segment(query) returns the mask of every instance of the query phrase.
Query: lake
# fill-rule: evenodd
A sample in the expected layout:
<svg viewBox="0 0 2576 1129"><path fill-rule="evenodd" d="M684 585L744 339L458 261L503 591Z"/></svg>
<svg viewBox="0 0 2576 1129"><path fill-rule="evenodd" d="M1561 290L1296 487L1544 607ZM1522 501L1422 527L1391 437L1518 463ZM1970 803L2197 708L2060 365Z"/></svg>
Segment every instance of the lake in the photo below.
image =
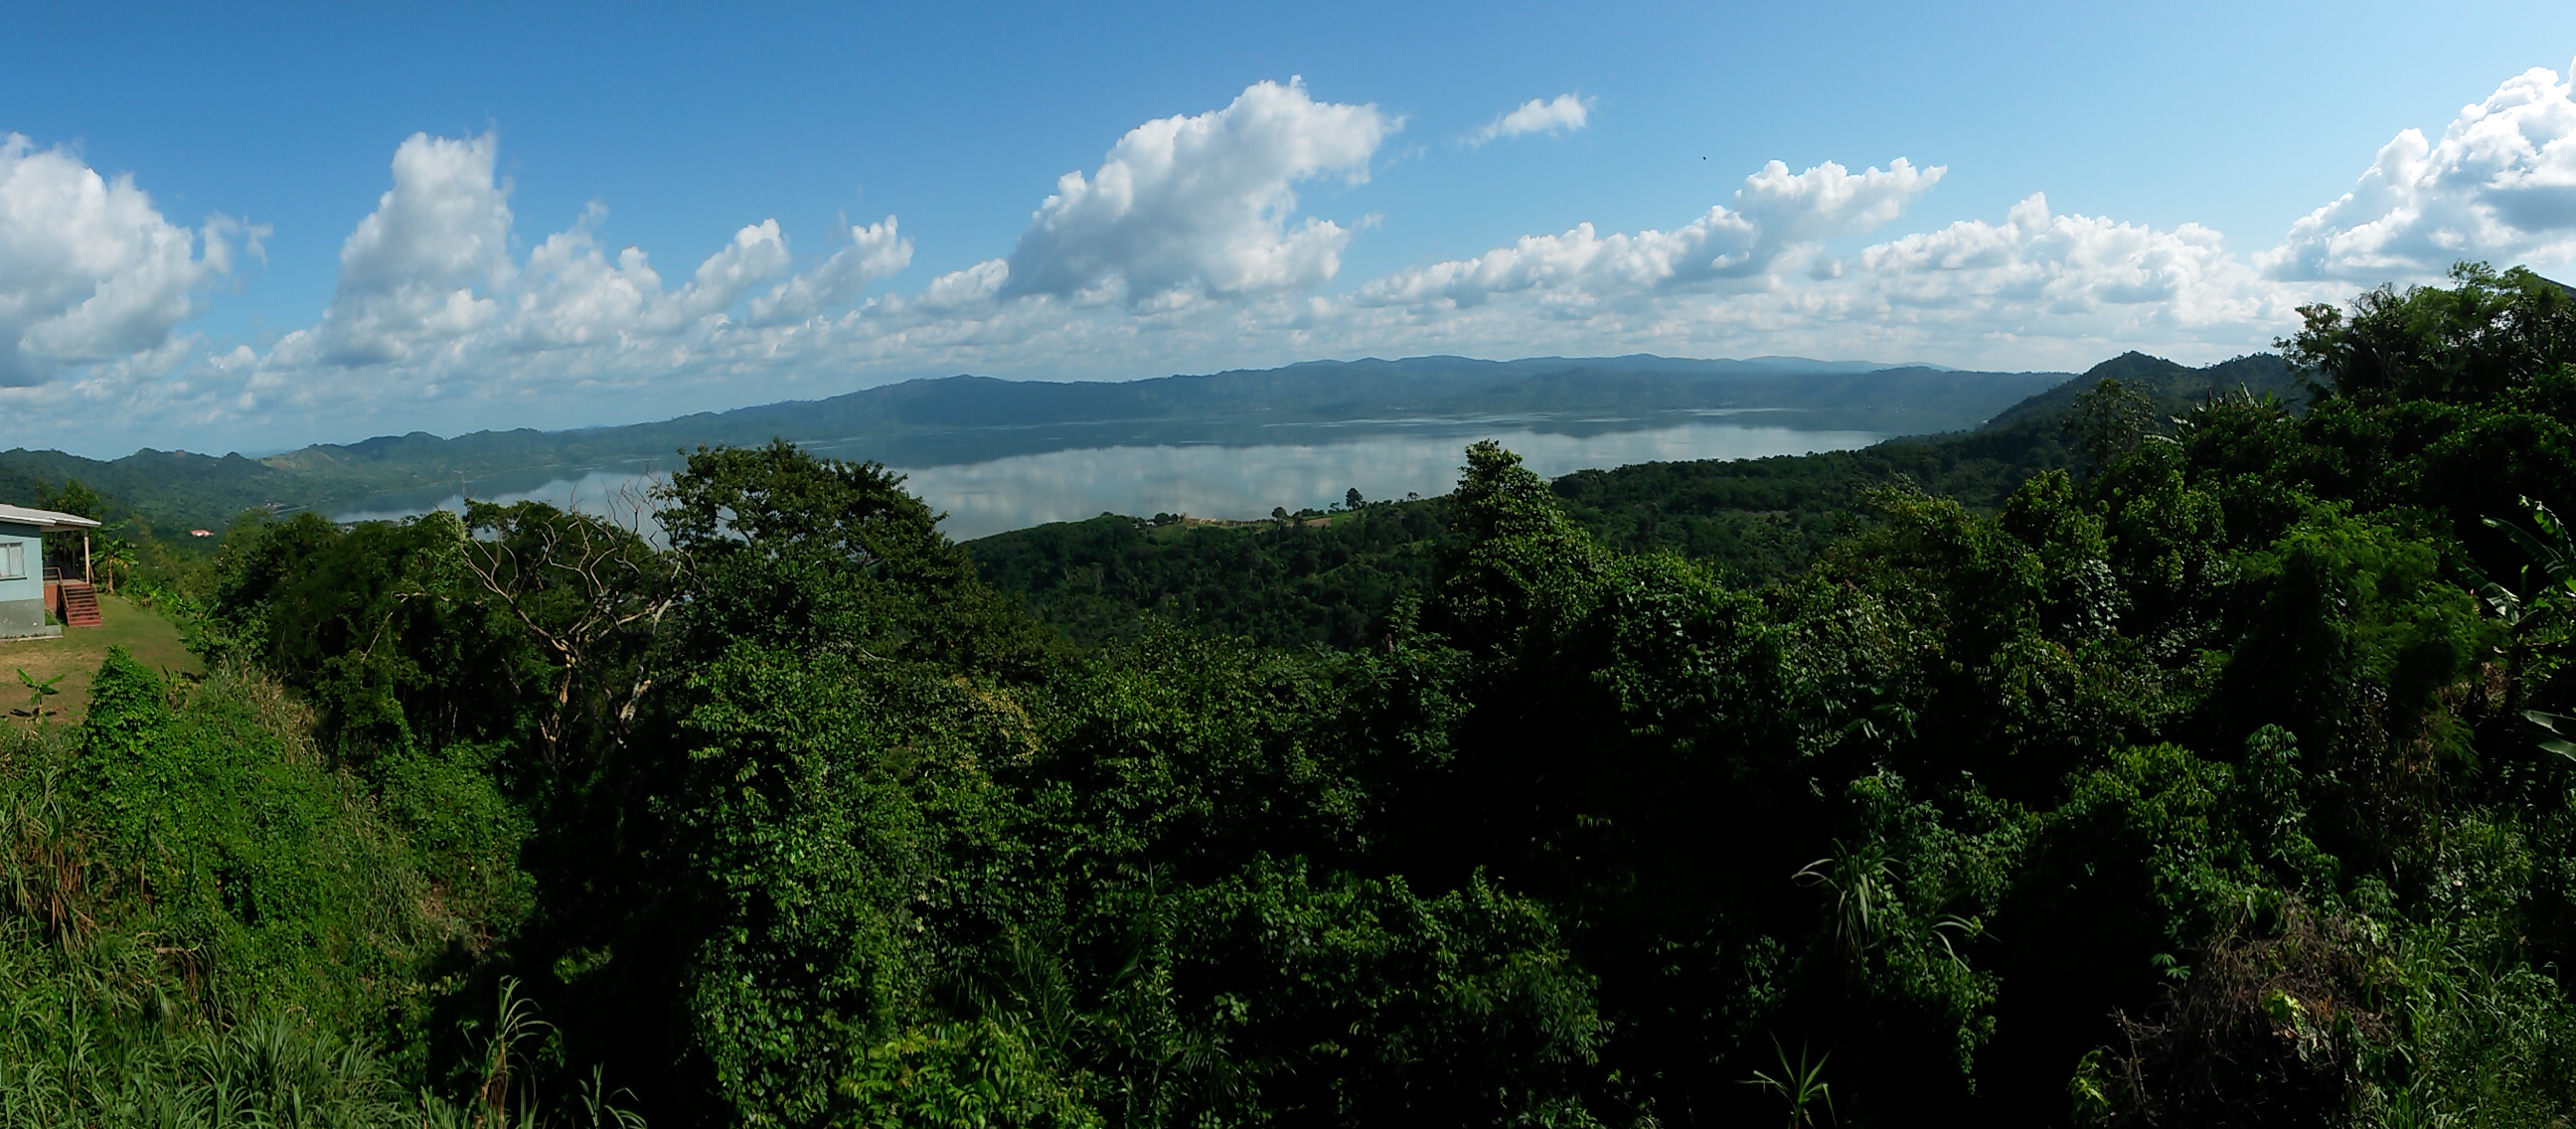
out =
<svg viewBox="0 0 2576 1129"><path fill-rule="evenodd" d="M1466 445L1489 437L1520 454L1529 468L1545 477L1643 462L1757 458L1863 447L1888 437L1878 432L1805 426L1795 413L1709 412L1649 419L1501 417L1481 419L1388 420L1266 428L1146 430L1110 436L992 428L989 435L946 433L935 442L866 440L806 444L807 449L833 458L876 459L908 475L907 486L948 517L941 528L960 541L1047 522L1084 519L1108 512L1140 516L1168 513L1211 518L1263 518L1275 507L1324 509L1355 488L1370 500L1445 493L1453 489ZM632 464L534 472L464 483L462 489L413 491L368 499L334 517L344 521L395 519L437 508L460 510L464 496L504 503L532 499L630 521L649 506L643 491L667 478L666 465Z"/></svg>

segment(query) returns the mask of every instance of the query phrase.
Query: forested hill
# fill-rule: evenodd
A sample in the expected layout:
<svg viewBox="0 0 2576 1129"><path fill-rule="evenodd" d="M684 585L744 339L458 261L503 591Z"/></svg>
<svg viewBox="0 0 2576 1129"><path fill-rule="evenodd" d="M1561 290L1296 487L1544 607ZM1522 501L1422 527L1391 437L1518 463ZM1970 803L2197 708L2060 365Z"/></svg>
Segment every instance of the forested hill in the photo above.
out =
<svg viewBox="0 0 2576 1129"><path fill-rule="evenodd" d="M2200 368L2187 367L2166 359L2132 351L2098 364L2074 380L2033 395L1992 417L1980 430L1992 431L2011 428L2027 420L2060 420L2075 409L2077 399L2106 379L2117 380L2128 390L2146 398L2153 409L2164 415L2184 414L2212 396L2240 392L2257 397L2271 395L2294 407L2305 402L2311 392L2307 382L2279 354L2252 354Z"/></svg>
<svg viewBox="0 0 2576 1129"><path fill-rule="evenodd" d="M833 445L837 453L913 466L920 460L974 459L1138 438L1137 428L1187 428L1192 440L1286 424L1411 417L1588 412L1635 414L1722 409L1804 412L1815 424L1879 431L1929 432L1967 426L2067 377L2061 373L1989 373L1786 358L1695 360L1636 355L1616 358L1545 358L1500 362L1448 357L1301 363L1280 368L1118 382L1011 381L968 375L910 381L813 401L786 402L633 425L564 431L484 431L446 439L423 432L315 446L258 459L145 450L113 461L22 449L0 453L0 497L38 497L40 485L78 479L163 533L194 527L221 529L246 509L334 508L371 495L499 474L589 467L629 460L670 461L702 445L755 445L775 439Z"/></svg>
<svg viewBox="0 0 2576 1129"><path fill-rule="evenodd" d="M1570 473L1551 485L1569 515L1605 543L1633 553L1669 549L1708 564L1737 584L1761 584L1802 571L1831 543L1868 521L1865 494L1900 482L1989 512L2030 475L2080 461L2079 402L2107 380L2118 382L2122 396L2103 402L2148 425L2188 411L2215 396L2273 397L2295 406L2307 396L2306 383L2276 354L2256 354L2197 369L2132 351L2012 405L1972 432L1891 440L1865 449L1759 459L1651 463ZM1380 636L1398 597L1428 584L1448 541L1448 498L1372 502L1260 524L1210 523L1111 515L996 534L967 544L992 583L1023 595L1037 615L1085 638L1106 638L1145 629L1147 613L1272 645L1358 645Z"/></svg>
<svg viewBox="0 0 2576 1129"><path fill-rule="evenodd" d="M175 538L192 528L222 529L243 512L254 508L299 507L358 492L313 481L309 477L236 454L218 458L193 453L147 449L113 460L90 459L54 450L14 449L0 453L0 500L32 506L75 481L105 498L111 519L138 519L146 532Z"/></svg>

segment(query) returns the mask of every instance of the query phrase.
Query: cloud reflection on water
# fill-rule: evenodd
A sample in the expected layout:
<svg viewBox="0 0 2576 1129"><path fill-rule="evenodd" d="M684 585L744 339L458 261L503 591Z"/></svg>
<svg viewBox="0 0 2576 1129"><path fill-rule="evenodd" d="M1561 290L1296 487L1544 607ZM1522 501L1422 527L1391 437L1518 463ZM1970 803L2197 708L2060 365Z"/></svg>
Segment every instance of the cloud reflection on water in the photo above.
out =
<svg viewBox="0 0 2576 1129"><path fill-rule="evenodd" d="M910 488L948 516L942 529L961 540L1048 522L1083 519L1106 512L1145 516L1163 512L1215 518L1255 518L1276 508L1324 508L1355 487L1371 500L1443 493L1453 488L1465 445L1483 437L1499 440L1542 477L1651 461L1759 458L1866 446L1886 437L1873 432L1693 422L1578 435L1521 428L1481 430L1456 424L1356 435L1337 441L1236 446L1182 443L1073 449L940 466L904 468ZM634 522L643 490L667 477L644 469L601 469L477 498L504 503L532 499ZM396 519L434 508L461 510L461 491L434 502L419 495L374 499L336 517L345 521Z"/></svg>

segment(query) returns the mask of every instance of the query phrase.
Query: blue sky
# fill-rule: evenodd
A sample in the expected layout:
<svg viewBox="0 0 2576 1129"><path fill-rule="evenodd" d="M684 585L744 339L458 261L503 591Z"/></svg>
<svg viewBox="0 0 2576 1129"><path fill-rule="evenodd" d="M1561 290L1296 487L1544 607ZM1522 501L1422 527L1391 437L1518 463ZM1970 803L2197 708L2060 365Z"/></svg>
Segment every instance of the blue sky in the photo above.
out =
<svg viewBox="0 0 2576 1129"><path fill-rule="evenodd" d="M729 6L52 7L11 13L12 59L0 76L0 398L26 430L7 441L111 455L139 445L265 450L391 431L626 422L965 370L1031 378L1115 379L1329 356L1652 352L1706 356L1782 353L2016 368L2077 368L2131 346L2201 362L2261 347L2287 328L2295 303L2430 277L2457 256L2566 269L2576 244L2576 5L1521 5Z"/></svg>

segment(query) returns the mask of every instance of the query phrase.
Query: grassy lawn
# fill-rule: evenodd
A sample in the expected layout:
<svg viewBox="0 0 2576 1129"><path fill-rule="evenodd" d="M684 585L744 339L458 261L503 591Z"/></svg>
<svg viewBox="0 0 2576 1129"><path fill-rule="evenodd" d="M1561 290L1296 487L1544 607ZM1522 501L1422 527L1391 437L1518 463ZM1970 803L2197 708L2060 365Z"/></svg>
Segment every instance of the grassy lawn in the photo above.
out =
<svg viewBox="0 0 2576 1129"><path fill-rule="evenodd" d="M45 699L44 709L64 722L76 722L85 715L91 680L110 646L122 646L145 666L177 673L203 673L202 661L184 647L178 627L160 615L102 591L98 596L103 623L96 627L67 627L60 638L0 641L0 703L5 703L10 717L22 722L29 717L29 693L17 677L20 670L40 683L61 675L55 687L60 693Z"/></svg>

